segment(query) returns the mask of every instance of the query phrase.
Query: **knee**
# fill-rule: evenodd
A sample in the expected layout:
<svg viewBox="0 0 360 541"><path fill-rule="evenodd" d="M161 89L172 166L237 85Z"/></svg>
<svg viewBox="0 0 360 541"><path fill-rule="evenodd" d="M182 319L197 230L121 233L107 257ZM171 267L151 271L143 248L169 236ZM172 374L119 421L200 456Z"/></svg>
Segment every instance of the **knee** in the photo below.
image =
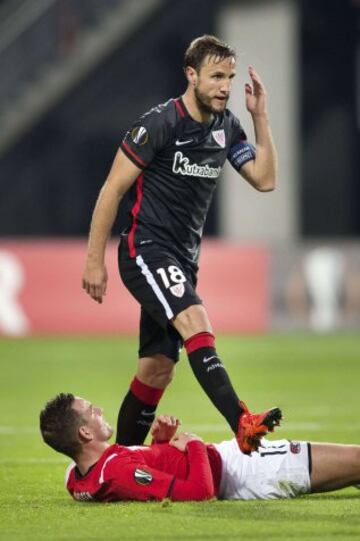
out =
<svg viewBox="0 0 360 541"><path fill-rule="evenodd" d="M173 379L175 375L175 366L173 365L170 367L162 367L158 368L153 377L153 384L152 386L159 388L165 389L171 382Z"/></svg>
<svg viewBox="0 0 360 541"><path fill-rule="evenodd" d="M350 480L349 484L351 485L355 484L356 486L360 485L360 445L350 445L348 448L348 466L350 469L351 474L350 476Z"/></svg>
<svg viewBox="0 0 360 541"><path fill-rule="evenodd" d="M350 448L351 457L351 461L360 468L360 445L351 445Z"/></svg>
<svg viewBox="0 0 360 541"><path fill-rule="evenodd" d="M184 340L186 340L195 334L202 332L212 332L211 325L207 313L205 309L202 305L192 305L178 314L173 320L173 324Z"/></svg>
<svg viewBox="0 0 360 541"><path fill-rule="evenodd" d="M140 358L137 374L137 377L145 384L155 388L164 389L168 386L174 377L175 373L175 366L173 361L164 355L159 354L152 357Z"/></svg>

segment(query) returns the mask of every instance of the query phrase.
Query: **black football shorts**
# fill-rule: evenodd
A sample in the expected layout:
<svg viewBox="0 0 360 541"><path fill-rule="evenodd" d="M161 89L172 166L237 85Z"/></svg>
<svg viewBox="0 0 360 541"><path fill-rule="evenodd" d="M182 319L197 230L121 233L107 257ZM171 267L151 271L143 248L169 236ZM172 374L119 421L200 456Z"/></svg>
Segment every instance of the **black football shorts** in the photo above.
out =
<svg viewBox="0 0 360 541"><path fill-rule="evenodd" d="M191 267L182 265L175 255L154 243L138 248L135 258L130 256L128 247L127 236L124 235L119 246L119 255L118 259L120 275L125 286L141 306L139 358L161 353L167 356L177 363L179 356L179 352L183 344L182 338L170 322L174 317L189 306L202 303L195 290L197 280L195 271Z"/></svg>

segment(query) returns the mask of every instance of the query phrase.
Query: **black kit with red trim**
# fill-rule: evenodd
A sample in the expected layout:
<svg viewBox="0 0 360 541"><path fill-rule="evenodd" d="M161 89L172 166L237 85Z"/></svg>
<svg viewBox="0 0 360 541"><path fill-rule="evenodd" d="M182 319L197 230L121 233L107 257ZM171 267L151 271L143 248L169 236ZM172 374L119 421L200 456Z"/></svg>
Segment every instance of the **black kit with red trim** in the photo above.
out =
<svg viewBox="0 0 360 541"><path fill-rule="evenodd" d="M211 123L199 123L190 117L180 96L152 109L138 120L127 133L121 145L123 152L141 171L137 180L129 191L130 203L127 228L130 257L136 257L140 246L155 244L171 250L181 261L196 268L204 223L221 170L227 158L235 169L239 170L244 163L255 158L255 148L246 140L246 136L237 118L228 110L214 116Z"/></svg>

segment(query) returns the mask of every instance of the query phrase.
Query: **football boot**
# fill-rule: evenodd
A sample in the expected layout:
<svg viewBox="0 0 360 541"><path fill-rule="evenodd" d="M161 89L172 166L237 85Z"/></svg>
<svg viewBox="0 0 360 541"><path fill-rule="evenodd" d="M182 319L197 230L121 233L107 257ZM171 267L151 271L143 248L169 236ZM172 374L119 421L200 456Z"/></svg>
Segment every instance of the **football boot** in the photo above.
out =
<svg viewBox="0 0 360 541"><path fill-rule="evenodd" d="M282 413L280 409L275 407L258 414L250 412L244 402L240 401L239 404L242 410L239 420L238 429L236 437L240 450L245 454L249 454L254 451L257 451L260 445L262 438L269 432L273 432L275 427L280 425L280 421L282 418Z"/></svg>

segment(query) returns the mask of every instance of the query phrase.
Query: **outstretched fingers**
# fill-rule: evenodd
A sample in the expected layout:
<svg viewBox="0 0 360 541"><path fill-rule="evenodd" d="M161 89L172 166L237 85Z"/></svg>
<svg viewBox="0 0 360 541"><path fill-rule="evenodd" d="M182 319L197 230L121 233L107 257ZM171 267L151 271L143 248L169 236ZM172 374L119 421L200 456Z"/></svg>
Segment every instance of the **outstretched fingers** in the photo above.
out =
<svg viewBox="0 0 360 541"><path fill-rule="evenodd" d="M253 94L253 90L252 86L248 83L246 83L245 86L245 90L246 94L251 95Z"/></svg>
<svg viewBox="0 0 360 541"><path fill-rule="evenodd" d="M265 87L259 75L253 66L249 66L248 71L249 71L249 75L251 79L253 87L253 90L254 94L258 94L263 93L265 94Z"/></svg>

